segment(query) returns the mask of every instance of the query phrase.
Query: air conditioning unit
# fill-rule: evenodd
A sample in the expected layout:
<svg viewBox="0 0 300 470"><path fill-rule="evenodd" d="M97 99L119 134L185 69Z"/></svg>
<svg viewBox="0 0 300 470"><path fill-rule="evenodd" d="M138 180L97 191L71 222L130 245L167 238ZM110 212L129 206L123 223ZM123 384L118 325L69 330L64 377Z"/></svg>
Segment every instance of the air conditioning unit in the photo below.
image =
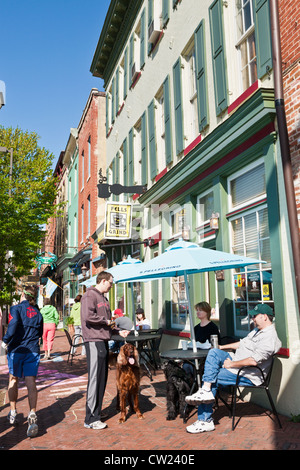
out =
<svg viewBox="0 0 300 470"><path fill-rule="evenodd" d="M131 82L133 82L136 78L140 72L137 62L134 62L131 69Z"/></svg>
<svg viewBox="0 0 300 470"><path fill-rule="evenodd" d="M154 44L158 38L161 33L161 22L159 17L157 17L153 19L148 28L148 42Z"/></svg>

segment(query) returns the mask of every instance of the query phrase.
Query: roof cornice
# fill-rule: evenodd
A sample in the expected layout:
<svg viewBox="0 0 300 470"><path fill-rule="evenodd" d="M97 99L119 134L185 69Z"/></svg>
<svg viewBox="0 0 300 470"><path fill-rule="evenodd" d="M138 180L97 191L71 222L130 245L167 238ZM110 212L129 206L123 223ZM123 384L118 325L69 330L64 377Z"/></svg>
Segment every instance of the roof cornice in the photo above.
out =
<svg viewBox="0 0 300 470"><path fill-rule="evenodd" d="M103 79L106 84L110 76L115 65L116 58L118 58L121 53L123 47L132 28L133 23L139 9L144 0L112 0L109 7L100 36L94 55L90 69L91 73L95 76Z"/></svg>

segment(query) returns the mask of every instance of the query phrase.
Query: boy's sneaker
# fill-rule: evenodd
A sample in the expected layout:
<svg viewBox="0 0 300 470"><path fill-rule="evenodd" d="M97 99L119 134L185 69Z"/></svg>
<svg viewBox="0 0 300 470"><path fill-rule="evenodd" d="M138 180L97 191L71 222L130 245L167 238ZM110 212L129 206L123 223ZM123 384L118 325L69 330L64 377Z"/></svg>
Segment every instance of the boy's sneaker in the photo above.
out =
<svg viewBox="0 0 300 470"><path fill-rule="evenodd" d="M8 415L7 418L9 420L10 424L14 425L18 424L17 413L17 411L15 410L11 410Z"/></svg>
<svg viewBox="0 0 300 470"><path fill-rule="evenodd" d="M37 417L35 412L31 411L28 416L28 423L27 436L31 438L36 436L38 433Z"/></svg>
<svg viewBox="0 0 300 470"><path fill-rule="evenodd" d="M213 431L215 428L213 420L212 419L208 421L201 421L197 420L196 422L191 425L186 427L186 431L190 433L199 433L209 431Z"/></svg>
<svg viewBox="0 0 300 470"><path fill-rule="evenodd" d="M188 404L193 405L198 405L202 403L207 404L209 404L214 403L215 399L214 395L211 391L207 391L202 388L200 388L197 392L192 395L188 396L186 396L185 400Z"/></svg>
<svg viewBox="0 0 300 470"><path fill-rule="evenodd" d="M84 423L84 427L87 428L101 430L99 429L103 429L107 427L107 424L99 420L99 421L94 422L90 424Z"/></svg>

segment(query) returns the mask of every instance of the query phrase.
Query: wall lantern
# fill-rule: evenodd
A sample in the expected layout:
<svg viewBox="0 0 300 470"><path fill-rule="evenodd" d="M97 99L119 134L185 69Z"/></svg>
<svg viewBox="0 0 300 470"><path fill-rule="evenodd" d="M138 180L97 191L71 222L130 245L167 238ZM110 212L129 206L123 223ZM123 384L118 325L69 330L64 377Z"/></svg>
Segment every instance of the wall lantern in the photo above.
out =
<svg viewBox="0 0 300 470"><path fill-rule="evenodd" d="M84 279L86 276L87 270L88 272L88 267L87 267L84 265L82 265L81 268L81 272L83 276Z"/></svg>
<svg viewBox="0 0 300 470"><path fill-rule="evenodd" d="M182 239L186 241L188 241L190 238L190 227L188 226L184 226L182 229Z"/></svg>
<svg viewBox="0 0 300 470"><path fill-rule="evenodd" d="M219 228L219 213L216 212L216 213L213 212L210 219L210 228L216 230L220 229Z"/></svg>

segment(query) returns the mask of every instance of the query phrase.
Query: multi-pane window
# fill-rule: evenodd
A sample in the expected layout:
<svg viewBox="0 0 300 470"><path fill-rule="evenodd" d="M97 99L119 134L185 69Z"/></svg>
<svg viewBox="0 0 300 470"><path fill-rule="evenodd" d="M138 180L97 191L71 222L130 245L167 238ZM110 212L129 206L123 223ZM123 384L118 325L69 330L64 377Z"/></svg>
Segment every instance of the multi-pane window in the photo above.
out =
<svg viewBox="0 0 300 470"><path fill-rule="evenodd" d="M165 164L165 126L164 103L164 96L163 87L161 87L155 98L156 98L155 103L155 111L156 125L157 133L156 131L157 139L157 150L158 156L159 168L162 168Z"/></svg>
<svg viewBox="0 0 300 470"><path fill-rule="evenodd" d="M170 217L171 237L174 238L182 237L186 223L186 213L185 209L179 208L178 210L172 211L171 210Z"/></svg>
<svg viewBox="0 0 300 470"><path fill-rule="evenodd" d="M212 215L215 211L214 206L214 194L211 188L197 197L197 225L196 229L199 237L199 241L203 242L215 237L215 234L211 234L210 223L210 219Z"/></svg>
<svg viewBox="0 0 300 470"><path fill-rule="evenodd" d="M81 208L81 242L85 241L84 240L84 205L82 205Z"/></svg>
<svg viewBox="0 0 300 470"><path fill-rule="evenodd" d="M185 283L184 276L180 276L175 278L171 278L171 293L172 291L171 300L171 326L174 328L185 329L189 329L188 303Z"/></svg>
<svg viewBox="0 0 300 470"><path fill-rule="evenodd" d="M264 165L260 164L229 180L229 188L231 199L231 207L235 213L230 219L232 252L238 255L250 257L265 262L234 270L233 275L235 334L243 336L247 334L251 326L250 319L248 313L258 303L269 303L273 307L273 295L269 228L267 207L265 203L266 190Z"/></svg>
<svg viewBox="0 0 300 470"><path fill-rule="evenodd" d="M84 166L85 162L84 157L84 151L82 151L82 158L81 156L82 164L82 188L84 188Z"/></svg>
<svg viewBox="0 0 300 470"><path fill-rule="evenodd" d="M197 95L196 79L195 58L195 49L193 44L192 46L186 54L185 56L186 64L185 68L186 72L185 79L186 87L184 87L185 93L186 108L185 125L185 132L186 144L188 144L192 141L197 137L199 133L198 118Z"/></svg>
<svg viewBox="0 0 300 470"><path fill-rule="evenodd" d="M240 63L242 86L243 91L247 89L252 84L257 80L257 67L256 58L255 35L253 18L252 1L250 0L236 0L236 13L237 35L237 42L236 46L239 52L240 58Z"/></svg>
<svg viewBox="0 0 300 470"><path fill-rule="evenodd" d="M88 207L88 216L87 233L87 237L89 237L91 232L90 231L91 214L91 205L90 194L87 199Z"/></svg>
<svg viewBox="0 0 300 470"><path fill-rule="evenodd" d="M88 179L91 175L91 138L89 135L88 142L88 177L87 175Z"/></svg>
<svg viewBox="0 0 300 470"><path fill-rule="evenodd" d="M211 189L198 196L197 201L197 224L198 226L202 226L206 223L208 223L214 211L214 195L212 190Z"/></svg>

